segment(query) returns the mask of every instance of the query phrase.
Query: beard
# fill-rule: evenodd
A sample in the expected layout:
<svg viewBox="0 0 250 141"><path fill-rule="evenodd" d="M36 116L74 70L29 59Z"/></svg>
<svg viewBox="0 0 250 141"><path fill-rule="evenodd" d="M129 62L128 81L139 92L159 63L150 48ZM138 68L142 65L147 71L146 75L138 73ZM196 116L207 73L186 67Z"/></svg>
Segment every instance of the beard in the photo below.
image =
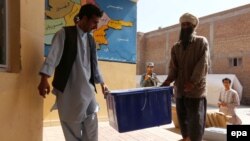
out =
<svg viewBox="0 0 250 141"><path fill-rule="evenodd" d="M189 42L191 38L194 31L194 28L193 27L189 27L187 28L181 28L179 40L183 41L182 42L182 44L183 46L185 50L189 44Z"/></svg>

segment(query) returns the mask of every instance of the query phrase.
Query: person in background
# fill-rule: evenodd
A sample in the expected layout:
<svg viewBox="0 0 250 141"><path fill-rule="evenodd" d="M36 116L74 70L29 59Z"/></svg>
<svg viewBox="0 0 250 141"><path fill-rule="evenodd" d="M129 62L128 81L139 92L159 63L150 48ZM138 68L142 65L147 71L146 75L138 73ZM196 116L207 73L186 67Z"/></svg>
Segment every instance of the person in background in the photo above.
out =
<svg viewBox="0 0 250 141"><path fill-rule="evenodd" d="M231 88L231 80L229 78L225 78L222 80L223 86L224 84L224 89L220 92L219 101L218 103L219 111L225 113L223 114L231 116L231 118L229 120L230 123L235 125L240 124L242 124L241 119L237 116L236 111L235 112L236 107L240 105L239 95L238 94L235 90Z"/></svg>
<svg viewBox="0 0 250 141"><path fill-rule="evenodd" d="M197 17L189 13L185 13L179 18L181 29L178 43L175 43L171 50L171 57L167 79L163 82L162 86L168 86L174 81L174 93L176 100L176 110L181 132L183 138L182 141L201 141L204 133L206 117L207 102L206 99L206 79L210 62L208 41L205 37L196 35L194 30L197 28L199 21Z"/></svg>
<svg viewBox="0 0 250 141"><path fill-rule="evenodd" d="M140 85L142 87L149 87L158 86L156 85L160 82L157 77L156 73L153 72L154 68L154 63L152 62L148 62L146 68L146 73L141 76Z"/></svg>
<svg viewBox="0 0 250 141"><path fill-rule="evenodd" d="M96 52L96 45L94 39L90 33L92 30L97 28L97 25L103 13L98 7L92 4L87 4L82 6L78 14L79 20L75 26L65 27L58 31L55 35L52 42L51 49L40 71L41 79L38 89L41 96L45 98L50 92L50 85L47 79L52 76L54 71L54 78L52 83L53 87L52 93L56 94L56 104L58 111L61 124L66 141L98 141L98 122L97 117L98 105L95 96L96 90L95 83L100 83L104 95L108 89L98 68L98 62Z"/></svg>

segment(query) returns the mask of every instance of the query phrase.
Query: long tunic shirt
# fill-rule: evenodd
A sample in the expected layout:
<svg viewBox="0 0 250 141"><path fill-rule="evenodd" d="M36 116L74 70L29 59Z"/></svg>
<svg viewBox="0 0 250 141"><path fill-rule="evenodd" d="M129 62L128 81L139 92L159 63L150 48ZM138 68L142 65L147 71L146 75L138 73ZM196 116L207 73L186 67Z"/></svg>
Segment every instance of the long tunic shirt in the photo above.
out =
<svg viewBox="0 0 250 141"><path fill-rule="evenodd" d="M94 86L89 82L91 74L90 53L90 49L87 37L87 33L84 33L77 25L77 33L78 31L77 39L77 53L75 61L73 64L70 75L63 93L58 90L53 88L52 92L56 95L56 106L57 104L60 120L68 122L81 122L86 118L87 114L86 112L90 102L95 102L95 93ZM40 72L51 76L59 63L61 59L63 51L64 45L65 33L64 29L57 32L53 39L52 43L52 47L42 67ZM97 67L97 71L95 71L97 77L95 77L97 83L102 83L103 80L101 75ZM92 109L87 110L91 110L93 113L96 109L95 105Z"/></svg>
<svg viewBox="0 0 250 141"><path fill-rule="evenodd" d="M223 89L220 93L219 100L219 102L223 102L227 104L227 106L220 106L220 111L226 114L227 115L236 115L235 108L236 107L240 105L240 102L238 94L235 90L231 89L227 90Z"/></svg>
<svg viewBox="0 0 250 141"><path fill-rule="evenodd" d="M171 50L171 60L169 66L169 68L168 79L176 82L174 84L175 95L178 98L184 96L192 98L198 98L205 97L206 95L206 75L207 75L210 62L209 47L208 42L206 38L201 36L192 35L192 39L191 39L189 44L186 49L184 49L180 41L175 44ZM194 84L194 87L191 92L184 92L184 85L186 82L190 82Z"/></svg>

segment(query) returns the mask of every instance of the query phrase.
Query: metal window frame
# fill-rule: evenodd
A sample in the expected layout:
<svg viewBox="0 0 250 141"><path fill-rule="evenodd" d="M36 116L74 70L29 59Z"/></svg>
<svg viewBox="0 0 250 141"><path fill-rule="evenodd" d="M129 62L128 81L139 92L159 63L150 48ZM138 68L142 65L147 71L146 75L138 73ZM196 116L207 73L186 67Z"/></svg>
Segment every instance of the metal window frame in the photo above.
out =
<svg viewBox="0 0 250 141"><path fill-rule="evenodd" d="M232 67L238 67L242 66L243 58L241 57L230 57L228 58L229 62L229 66ZM235 63L235 61L236 61L236 62Z"/></svg>
<svg viewBox="0 0 250 141"><path fill-rule="evenodd" d="M5 36L4 41L5 39L5 45L4 43L5 47L5 54L6 60L5 64L0 64L0 71L2 71L7 70L9 61L8 57L10 56L8 55L9 53L8 40L9 42L8 37L8 31L7 33L8 25L8 1L6 0L4 0L4 7L5 5L4 10L5 10L4 13L5 13L4 20L5 20L4 27L5 25L4 32Z"/></svg>

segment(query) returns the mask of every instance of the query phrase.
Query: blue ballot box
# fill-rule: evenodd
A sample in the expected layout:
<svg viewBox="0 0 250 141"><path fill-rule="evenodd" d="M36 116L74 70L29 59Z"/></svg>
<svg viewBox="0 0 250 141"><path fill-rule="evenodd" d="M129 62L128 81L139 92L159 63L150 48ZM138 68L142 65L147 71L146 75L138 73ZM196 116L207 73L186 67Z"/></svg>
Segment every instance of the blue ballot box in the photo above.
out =
<svg viewBox="0 0 250 141"><path fill-rule="evenodd" d="M109 121L109 124L120 133L130 131L151 127L167 124L171 123L171 99L173 92L172 87L151 87L147 88L138 88L126 90L120 90L112 91L108 94L107 99L107 105Z"/></svg>

